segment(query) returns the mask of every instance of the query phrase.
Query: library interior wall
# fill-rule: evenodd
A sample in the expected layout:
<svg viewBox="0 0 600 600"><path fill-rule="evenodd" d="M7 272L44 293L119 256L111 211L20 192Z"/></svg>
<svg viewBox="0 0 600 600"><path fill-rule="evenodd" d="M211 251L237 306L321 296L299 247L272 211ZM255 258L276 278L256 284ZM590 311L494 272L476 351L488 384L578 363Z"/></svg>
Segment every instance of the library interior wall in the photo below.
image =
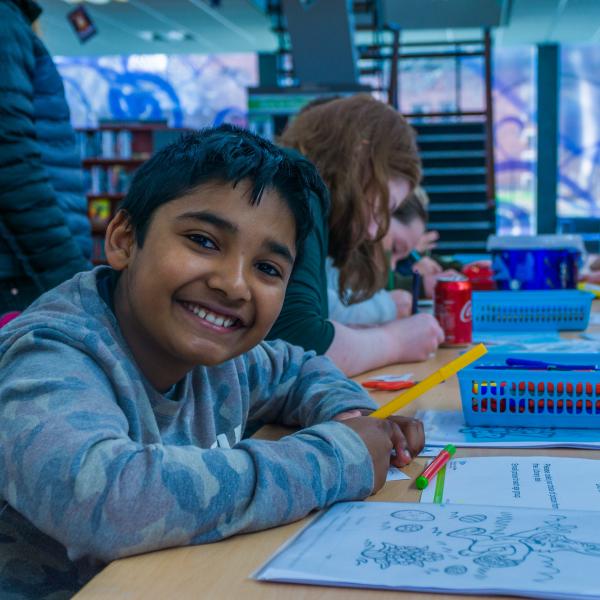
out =
<svg viewBox="0 0 600 600"><path fill-rule="evenodd" d="M239 54L185 55L145 55L86 57L56 57L57 66L64 79L74 125L80 127L96 125L99 119L167 119L171 126L195 128L229 122L245 125L247 110L246 87L258 85L258 63L256 53ZM495 144L499 233L533 233L535 224L536 114L536 47L497 47L494 52L494 104ZM560 99L558 209L559 217L600 217L600 77L600 46L562 46L561 51L561 86ZM448 104L455 71L450 61L426 60L417 65L403 64L401 99L403 111L453 109ZM481 63L466 61L462 64L462 109L475 108L482 101L483 75Z"/></svg>

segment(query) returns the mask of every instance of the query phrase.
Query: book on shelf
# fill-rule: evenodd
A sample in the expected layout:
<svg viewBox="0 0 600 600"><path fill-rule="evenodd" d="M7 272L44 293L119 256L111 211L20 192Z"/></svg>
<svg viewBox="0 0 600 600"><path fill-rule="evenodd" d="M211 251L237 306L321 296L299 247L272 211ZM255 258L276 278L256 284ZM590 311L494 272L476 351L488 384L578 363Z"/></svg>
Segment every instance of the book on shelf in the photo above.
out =
<svg viewBox="0 0 600 600"><path fill-rule="evenodd" d="M109 222L111 215L111 201L107 198L96 198L88 200L88 214L92 227L105 227Z"/></svg>
<svg viewBox="0 0 600 600"><path fill-rule="evenodd" d="M104 245L104 236L97 235L99 236L94 235L92 238L92 252L91 261L95 264L106 262L106 257Z"/></svg>
<svg viewBox="0 0 600 600"><path fill-rule="evenodd" d="M97 165L92 165L89 170L88 189L90 194L94 195L111 194L109 195L122 194L127 192L130 185L133 173L121 165L113 165L109 166Z"/></svg>
<svg viewBox="0 0 600 600"><path fill-rule="evenodd" d="M77 141L79 148L81 159L118 159L145 158L151 154L143 149L137 152L133 153L133 131L126 129L119 130L111 129L105 130L85 130L77 132Z"/></svg>

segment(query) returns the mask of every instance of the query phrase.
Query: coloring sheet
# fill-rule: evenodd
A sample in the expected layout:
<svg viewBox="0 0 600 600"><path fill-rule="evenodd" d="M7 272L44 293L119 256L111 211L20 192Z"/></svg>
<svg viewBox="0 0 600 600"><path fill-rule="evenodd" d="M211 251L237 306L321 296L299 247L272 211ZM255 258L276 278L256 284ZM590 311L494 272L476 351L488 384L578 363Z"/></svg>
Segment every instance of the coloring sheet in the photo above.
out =
<svg viewBox="0 0 600 600"><path fill-rule="evenodd" d="M572 447L595 449L600 449L600 430L586 429L517 427L470 427L466 425L461 411L418 411L415 416L423 421L427 446L443 447L449 443L461 447Z"/></svg>
<svg viewBox="0 0 600 600"><path fill-rule="evenodd" d="M510 594L541 598L580 599L600 599L600 512L569 511L481 506L429 505L405 503L350 502L337 504L319 515L253 574L254 579L309 584L453 593Z"/></svg>
<svg viewBox="0 0 600 600"><path fill-rule="evenodd" d="M487 504L497 506L548 508L567 510L600 510L600 460L541 456L503 456L499 457L469 457L454 459L447 464L444 477L438 476L422 493L421 502L429 502L459 504Z"/></svg>

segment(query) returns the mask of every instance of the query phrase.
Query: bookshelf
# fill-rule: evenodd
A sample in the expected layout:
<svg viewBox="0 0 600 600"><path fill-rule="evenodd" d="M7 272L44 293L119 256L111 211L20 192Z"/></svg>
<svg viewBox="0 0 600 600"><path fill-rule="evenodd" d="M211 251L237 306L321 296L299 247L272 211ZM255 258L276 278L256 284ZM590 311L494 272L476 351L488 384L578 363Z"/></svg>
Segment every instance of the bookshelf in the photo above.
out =
<svg viewBox="0 0 600 600"><path fill-rule="evenodd" d="M86 179L88 211L92 232L92 263L97 264L105 263L104 238L107 224L117 211L128 190L131 180L136 169L160 148L176 139L189 130L168 128L166 121L146 122L124 121L101 121L97 127L76 128L76 133Z"/></svg>

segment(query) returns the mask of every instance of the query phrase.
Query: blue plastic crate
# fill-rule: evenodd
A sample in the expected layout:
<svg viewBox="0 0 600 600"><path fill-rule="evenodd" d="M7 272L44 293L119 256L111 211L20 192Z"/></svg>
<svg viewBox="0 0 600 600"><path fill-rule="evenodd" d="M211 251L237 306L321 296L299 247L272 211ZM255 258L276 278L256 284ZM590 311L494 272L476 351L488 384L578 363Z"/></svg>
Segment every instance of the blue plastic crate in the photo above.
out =
<svg viewBox="0 0 600 600"><path fill-rule="evenodd" d="M478 331L511 331L584 330L588 324L592 301L594 297L593 293L576 290L546 290L542 291L490 291L472 292L472 308L473 330Z"/></svg>
<svg viewBox="0 0 600 600"><path fill-rule="evenodd" d="M458 373L462 406L466 424L472 426L595 428L600 430L600 371L535 370L531 369L498 369L493 366L504 365L508 357L576 365L600 365L600 354L528 353L488 353ZM476 368L487 364L490 368Z"/></svg>

